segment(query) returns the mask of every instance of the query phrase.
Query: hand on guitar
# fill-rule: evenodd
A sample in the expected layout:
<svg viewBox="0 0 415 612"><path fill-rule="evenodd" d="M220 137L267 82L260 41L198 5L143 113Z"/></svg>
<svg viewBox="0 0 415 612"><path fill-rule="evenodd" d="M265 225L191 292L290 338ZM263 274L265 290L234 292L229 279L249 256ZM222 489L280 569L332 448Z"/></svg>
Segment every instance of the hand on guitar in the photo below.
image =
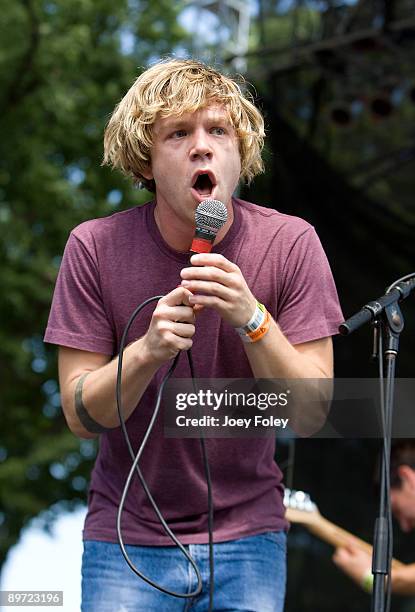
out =
<svg viewBox="0 0 415 612"><path fill-rule="evenodd" d="M353 542L349 542L345 545L337 548L333 557L333 562L360 586L367 591L371 592L371 565L372 561L371 556L368 552L362 550ZM396 563L392 565L392 592L402 595L407 595L411 596L415 595L415 563L408 564Z"/></svg>
<svg viewBox="0 0 415 612"><path fill-rule="evenodd" d="M332 558L334 563L360 586L367 589L367 584L371 582L366 579L371 576L371 564L372 562L371 555L357 546L353 541L347 541L345 545L337 548Z"/></svg>
<svg viewBox="0 0 415 612"><path fill-rule="evenodd" d="M372 587L372 576L371 572L372 556L372 546L368 543L323 517L309 495L301 491L291 491L286 488L284 502L286 509L286 517L290 522L301 524L308 528L311 533L335 547L336 551L333 560L335 564L356 582L360 586L369 592ZM395 559L392 559L392 590L397 593L405 595L415 595L415 563L406 565Z"/></svg>

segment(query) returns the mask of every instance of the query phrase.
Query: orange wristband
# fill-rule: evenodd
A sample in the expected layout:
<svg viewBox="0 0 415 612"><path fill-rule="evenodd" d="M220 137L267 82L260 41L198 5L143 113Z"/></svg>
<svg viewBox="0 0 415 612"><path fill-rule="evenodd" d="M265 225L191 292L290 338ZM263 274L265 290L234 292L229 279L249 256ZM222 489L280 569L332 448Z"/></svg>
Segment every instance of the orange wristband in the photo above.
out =
<svg viewBox="0 0 415 612"><path fill-rule="evenodd" d="M249 339L248 342L252 342L250 343L256 342L262 338L268 331L270 327L271 319L270 315L268 311L266 311L265 314L265 319L262 325L254 331L253 332L249 332L246 334Z"/></svg>

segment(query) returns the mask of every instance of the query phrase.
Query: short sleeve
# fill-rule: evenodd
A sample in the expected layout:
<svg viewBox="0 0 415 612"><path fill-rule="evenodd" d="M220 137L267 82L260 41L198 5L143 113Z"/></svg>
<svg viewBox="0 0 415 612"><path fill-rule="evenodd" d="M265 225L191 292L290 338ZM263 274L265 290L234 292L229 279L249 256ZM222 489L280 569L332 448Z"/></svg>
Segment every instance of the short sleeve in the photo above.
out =
<svg viewBox="0 0 415 612"><path fill-rule="evenodd" d="M87 246L72 232L66 245L56 284L49 318L44 340L50 343L110 355L114 355L114 335L111 324L103 303L97 259L93 248Z"/></svg>
<svg viewBox="0 0 415 612"><path fill-rule="evenodd" d="M278 302L278 308L277 321L281 329L291 343L297 344L333 335L338 333L338 327L343 320L343 317L332 273L325 253L318 237L313 227L309 226L295 241L285 261L282 273L282 287Z"/></svg>

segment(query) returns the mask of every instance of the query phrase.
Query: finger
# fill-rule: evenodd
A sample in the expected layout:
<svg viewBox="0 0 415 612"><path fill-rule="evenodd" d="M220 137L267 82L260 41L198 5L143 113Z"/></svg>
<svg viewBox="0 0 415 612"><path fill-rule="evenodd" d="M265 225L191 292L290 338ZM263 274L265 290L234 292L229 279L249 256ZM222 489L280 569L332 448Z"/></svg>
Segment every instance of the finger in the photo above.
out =
<svg viewBox="0 0 415 612"><path fill-rule="evenodd" d="M235 271L239 269L235 264L231 262L222 255L217 253L203 253L194 255L190 259L190 263L194 266L213 266L221 269L226 272L231 272Z"/></svg>
<svg viewBox="0 0 415 612"><path fill-rule="evenodd" d="M347 552L344 548L338 548L332 558L333 562L338 566L343 566L345 562L349 559L349 556Z"/></svg>
<svg viewBox="0 0 415 612"><path fill-rule="evenodd" d="M166 304L160 304L157 308L154 313L154 318L160 321L181 322L194 323L195 317L193 310L193 305L189 306L179 305L181 306L171 306L171 307Z"/></svg>
<svg viewBox="0 0 415 612"><path fill-rule="evenodd" d="M211 281L195 280L190 281L182 281L186 286L192 293L192 294L199 293L217 296L225 300L231 300L232 296L231 290L227 287L219 283ZM193 294L189 299L190 304L195 302L191 300L194 296Z"/></svg>
<svg viewBox="0 0 415 612"><path fill-rule="evenodd" d="M204 267L196 267L190 268L190 267L182 269L180 273L182 280L210 280L218 282L222 284L228 284L234 282L234 276L232 273L223 271L223 270L213 266L208 266Z"/></svg>
<svg viewBox="0 0 415 612"><path fill-rule="evenodd" d="M354 541L349 539L345 544L345 548L349 553L355 555L360 553L358 552L363 552L356 544Z"/></svg>
<svg viewBox="0 0 415 612"><path fill-rule="evenodd" d="M178 350L187 350L191 348L193 344L193 340L190 338L179 336L175 334L171 331L166 333L166 340L173 350L177 351Z"/></svg>
<svg viewBox="0 0 415 612"><path fill-rule="evenodd" d="M229 303L217 296L201 295L195 295L191 298L191 303L195 306L201 307L199 306L214 308L219 312L225 314L230 310Z"/></svg>
<svg viewBox="0 0 415 612"><path fill-rule="evenodd" d="M166 304L169 306L176 306L184 304L188 306L189 304L189 298L191 295L191 291L180 285L165 296L159 300L158 304Z"/></svg>
<svg viewBox="0 0 415 612"><path fill-rule="evenodd" d="M195 319L195 315L193 311L193 305L187 306L182 305L180 306L175 306L170 308L168 312L168 319L175 322L181 322L194 323Z"/></svg>
<svg viewBox="0 0 415 612"><path fill-rule="evenodd" d="M171 331L177 336L179 336L183 338L192 338L195 333L195 327L193 324L189 323L184 323L176 322L172 324Z"/></svg>

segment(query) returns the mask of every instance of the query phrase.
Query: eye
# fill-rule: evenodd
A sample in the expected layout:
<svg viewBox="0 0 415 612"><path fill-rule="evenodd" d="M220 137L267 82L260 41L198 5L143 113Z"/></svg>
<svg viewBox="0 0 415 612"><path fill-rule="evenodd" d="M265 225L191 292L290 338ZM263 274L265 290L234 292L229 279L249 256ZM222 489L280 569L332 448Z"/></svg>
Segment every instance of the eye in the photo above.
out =
<svg viewBox="0 0 415 612"><path fill-rule="evenodd" d="M211 133L218 135L224 135L226 132L225 128L217 126L218 127L214 127L211 129Z"/></svg>
<svg viewBox="0 0 415 612"><path fill-rule="evenodd" d="M187 131L184 129L181 129L174 131L171 135L172 138L176 138L177 139L185 137L187 135Z"/></svg>

